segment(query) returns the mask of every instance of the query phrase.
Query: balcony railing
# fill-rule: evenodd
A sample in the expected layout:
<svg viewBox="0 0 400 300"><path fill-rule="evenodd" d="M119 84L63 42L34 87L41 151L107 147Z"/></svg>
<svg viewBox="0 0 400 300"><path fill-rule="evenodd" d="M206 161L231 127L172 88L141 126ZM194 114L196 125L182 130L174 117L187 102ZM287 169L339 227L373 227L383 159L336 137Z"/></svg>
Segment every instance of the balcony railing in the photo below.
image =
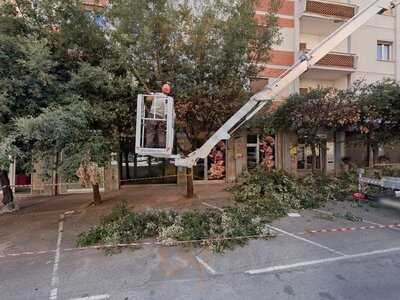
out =
<svg viewBox="0 0 400 300"><path fill-rule="evenodd" d="M322 58L316 65L319 66L333 67L350 68L356 68L356 56L352 54L335 52L331 52Z"/></svg>
<svg viewBox="0 0 400 300"><path fill-rule="evenodd" d="M356 7L354 6L344 4L336 2L317 1L311 0L306 0L305 13L317 14L317 15L337 17L346 19L351 18L355 15L356 11Z"/></svg>
<svg viewBox="0 0 400 300"><path fill-rule="evenodd" d="M319 61L315 66L334 67L347 68L351 68L355 69L356 67L356 62L357 56L353 54L348 53L334 52L330 52ZM310 51L311 50L306 49L306 43L300 43L300 51L304 53L306 53Z"/></svg>

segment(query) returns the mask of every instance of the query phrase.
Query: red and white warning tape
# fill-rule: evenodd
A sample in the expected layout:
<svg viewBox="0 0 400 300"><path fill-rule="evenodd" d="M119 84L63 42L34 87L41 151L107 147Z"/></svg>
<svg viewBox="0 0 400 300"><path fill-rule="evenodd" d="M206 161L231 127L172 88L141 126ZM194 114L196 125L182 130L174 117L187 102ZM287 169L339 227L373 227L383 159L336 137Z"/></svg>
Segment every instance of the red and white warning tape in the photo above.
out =
<svg viewBox="0 0 400 300"><path fill-rule="evenodd" d="M381 225L362 226L360 227L345 227L341 228L325 229L311 230L307 230L303 232L297 234L303 235L307 234L324 233L348 232L355 231L363 230L376 229L387 229L400 228L400 223L395 223L397 224Z"/></svg>
<svg viewBox="0 0 400 300"><path fill-rule="evenodd" d="M126 243L115 244L101 245L97 245L84 247L72 248L67 248L61 250L67 252L75 251L79 251L95 249L99 250L106 249L112 249L134 247L155 246L175 246L189 244L198 244L214 242L218 241L237 240L260 239L266 239L275 237L276 235L268 233L263 235L251 235L247 236L227 237L205 239L193 240L175 241L171 241L170 245L166 242L160 241L142 242ZM54 253L57 250L46 250L44 251L33 251L17 253L9 253L0 254L0 258L33 255Z"/></svg>
<svg viewBox="0 0 400 300"><path fill-rule="evenodd" d="M5 187L18 188L29 188L33 186L31 185L3 185L5 186L1 186L0 189L7 188ZM55 186L68 185L72 183L59 183L57 184L41 184L41 186Z"/></svg>
<svg viewBox="0 0 400 300"><path fill-rule="evenodd" d="M4 185L6 186L1 186L1 189L8 187L15 188L28 188L32 186L33 185Z"/></svg>
<svg viewBox="0 0 400 300"><path fill-rule="evenodd" d="M378 229L391 229L400 228L400 222L395 224L381 225L377 225L354 227L348 227L327 229L309 230L302 232L297 233L297 235L303 235L321 233L331 233L352 232L361 230ZM158 241L153 241L149 242L144 242L128 243L120 244L100 245L84 247L72 248L66 248L62 250L68 252L89 250L94 249L98 250L105 249L111 249L133 247L156 246L165 246L165 243ZM269 238L277 236L273 234L267 234L265 235L257 235L251 236L233 237L221 238L207 239L197 240L175 241L173 243L174 246L180 245L200 243L204 243L216 241L248 239L252 239ZM0 258L13 257L46 254L53 253L57 250L47 250L43 251L32 251L17 253L10 253L0 254Z"/></svg>

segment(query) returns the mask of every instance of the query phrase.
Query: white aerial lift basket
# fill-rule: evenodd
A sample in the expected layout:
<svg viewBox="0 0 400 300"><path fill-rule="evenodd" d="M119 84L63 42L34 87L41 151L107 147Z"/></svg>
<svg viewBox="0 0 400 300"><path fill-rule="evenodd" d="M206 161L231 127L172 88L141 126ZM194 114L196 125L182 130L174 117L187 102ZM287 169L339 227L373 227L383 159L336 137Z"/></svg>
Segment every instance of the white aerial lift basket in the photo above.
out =
<svg viewBox="0 0 400 300"><path fill-rule="evenodd" d="M162 93L156 93L148 95L139 94L137 100L136 140L135 143L136 153L140 155L146 155L156 157L171 157L174 144L174 122L175 118L174 105L174 99Z"/></svg>

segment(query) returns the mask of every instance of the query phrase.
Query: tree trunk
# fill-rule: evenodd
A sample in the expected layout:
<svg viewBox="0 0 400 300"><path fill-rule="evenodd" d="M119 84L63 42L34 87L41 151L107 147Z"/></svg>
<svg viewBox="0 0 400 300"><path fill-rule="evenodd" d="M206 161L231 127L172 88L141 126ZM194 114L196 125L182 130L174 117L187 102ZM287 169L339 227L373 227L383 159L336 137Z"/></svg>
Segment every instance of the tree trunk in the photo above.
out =
<svg viewBox="0 0 400 300"><path fill-rule="evenodd" d="M374 153L372 145L369 142L367 147L368 151L368 166L369 168L373 168L374 166Z"/></svg>
<svg viewBox="0 0 400 300"><path fill-rule="evenodd" d="M376 146L372 147L372 157L373 165L376 166L374 165L378 163L379 153L379 146L374 145Z"/></svg>
<svg viewBox="0 0 400 300"><path fill-rule="evenodd" d="M127 180L131 179L130 175L129 162L129 151L125 151L124 153L125 161L125 168L126 178Z"/></svg>
<svg viewBox="0 0 400 300"><path fill-rule="evenodd" d="M193 198L194 196L194 192L193 175L193 168L187 168L186 170L187 178L186 183L187 181L187 197L189 198Z"/></svg>
<svg viewBox="0 0 400 300"><path fill-rule="evenodd" d="M93 203L96 205L98 205L102 203L101 195L100 192L99 188L99 184L97 183L98 184L94 184L92 185L93 193Z"/></svg>
<svg viewBox="0 0 400 300"><path fill-rule="evenodd" d="M135 152L134 157L134 169L133 173L134 171L133 177L136 179L138 176L138 166L137 168L138 162L138 156Z"/></svg>
<svg viewBox="0 0 400 300"><path fill-rule="evenodd" d="M124 179L123 174L123 154L121 150L120 149L119 155L119 159L118 163L119 165L119 169L120 179Z"/></svg>
<svg viewBox="0 0 400 300"><path fill-rule="evenodd" d="M162 172L163 180L162 178L163 183L167 182L168 179L166 177L166 166L167 162L165 158L163 158L162 161Z"/></svg>
<svg viewBox="0 0 400 300"><path fill-rule="evenodd" d="M152 160L152 159L149 155L148 158L148 173L149 177L155 177L155 175L153 175Z"/></svg>
<svg viewBox="0 0 400 300"><path fill-rule="evenodd" d="M59 195L59 176L58 172L60 156L59 152L57 152L55 156L55 165L54 182L54 194L55 196Z"/></svg>
<svg viewBox="0 0 400 300"><path fill-rule="evenodd" d="M12 210L15 206L13 200L13 193L10 185L10 181L8 176L8 172L5 170L0 170L0 184L2 188L3 195L3 199L2 201L4 205L8 205Z"/></svg>
<svg viewBox="0 0 400 300"><path fill-rule="evenodd" d="M321 174L325 175L326 177L327 173L327 146L326 141L323 141L321 144L321 149L320 154L321 160Z"/></svg>
<svg viewBox="0 0 400 300"><path fill-rule="evenodd" d="M313 144L311 145L312 159L312 173L315 173L317 166L317 162L316 158L317 160L316 153L316 148L315 144Z"/></svg>

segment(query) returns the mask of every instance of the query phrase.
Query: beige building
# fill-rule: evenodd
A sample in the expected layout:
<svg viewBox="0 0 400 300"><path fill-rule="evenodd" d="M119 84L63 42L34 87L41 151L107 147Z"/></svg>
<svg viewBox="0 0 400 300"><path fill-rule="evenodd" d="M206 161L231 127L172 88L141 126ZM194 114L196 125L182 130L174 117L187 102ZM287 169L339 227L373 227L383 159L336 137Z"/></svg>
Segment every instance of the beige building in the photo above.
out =
<svg viewBox="0 0 400 300"><path fill-rule="evenodd" d="M400 63L398 63L400 55L400 6L381 15L377 15L343 42L310 70L304 74L276 100L282 100L293 92L304 92L311 88L322 87L334 87L340 89L344 89L351 86L356 80L363 80L368 83L388 78L400 79ZM301 54L311 49L365 6L370 1L354 0L298 0L294 1L284 0L282 8L278 11L280 31L284 41L273 49L269 60L263 65L264 70L260 75L258 83L253 86L259 88L268 82L272 81L288 69ZM342 158L346 157L356 164L361 165L368 163L368 149L359 143L352 143L355 137L351 134L345 132L334 135L326 132L327 144L327 151L319 154L319 167L327 169L329 173L338 172L342 167ZM296 135L280 132L275 138L275 156L276 166L295 173L307 172L311 167L311 151L304 146L297 143ZM251 133L247 133L247 142L241 141L247 146L239 150L236 142L230 142L240 154L234 158L241 157L242 161L234 164L242 166L259 163L262 155L259 151L261 137ZM398 162L400 158L397 152L390 149L379 149L379 156ZM269 0L262 0L256 9L256 15L262 16L269 8ZM235 174L229 172L229 160L228 163L228 179L233 179L239 174L242 167L236 168Z"/></svg>

